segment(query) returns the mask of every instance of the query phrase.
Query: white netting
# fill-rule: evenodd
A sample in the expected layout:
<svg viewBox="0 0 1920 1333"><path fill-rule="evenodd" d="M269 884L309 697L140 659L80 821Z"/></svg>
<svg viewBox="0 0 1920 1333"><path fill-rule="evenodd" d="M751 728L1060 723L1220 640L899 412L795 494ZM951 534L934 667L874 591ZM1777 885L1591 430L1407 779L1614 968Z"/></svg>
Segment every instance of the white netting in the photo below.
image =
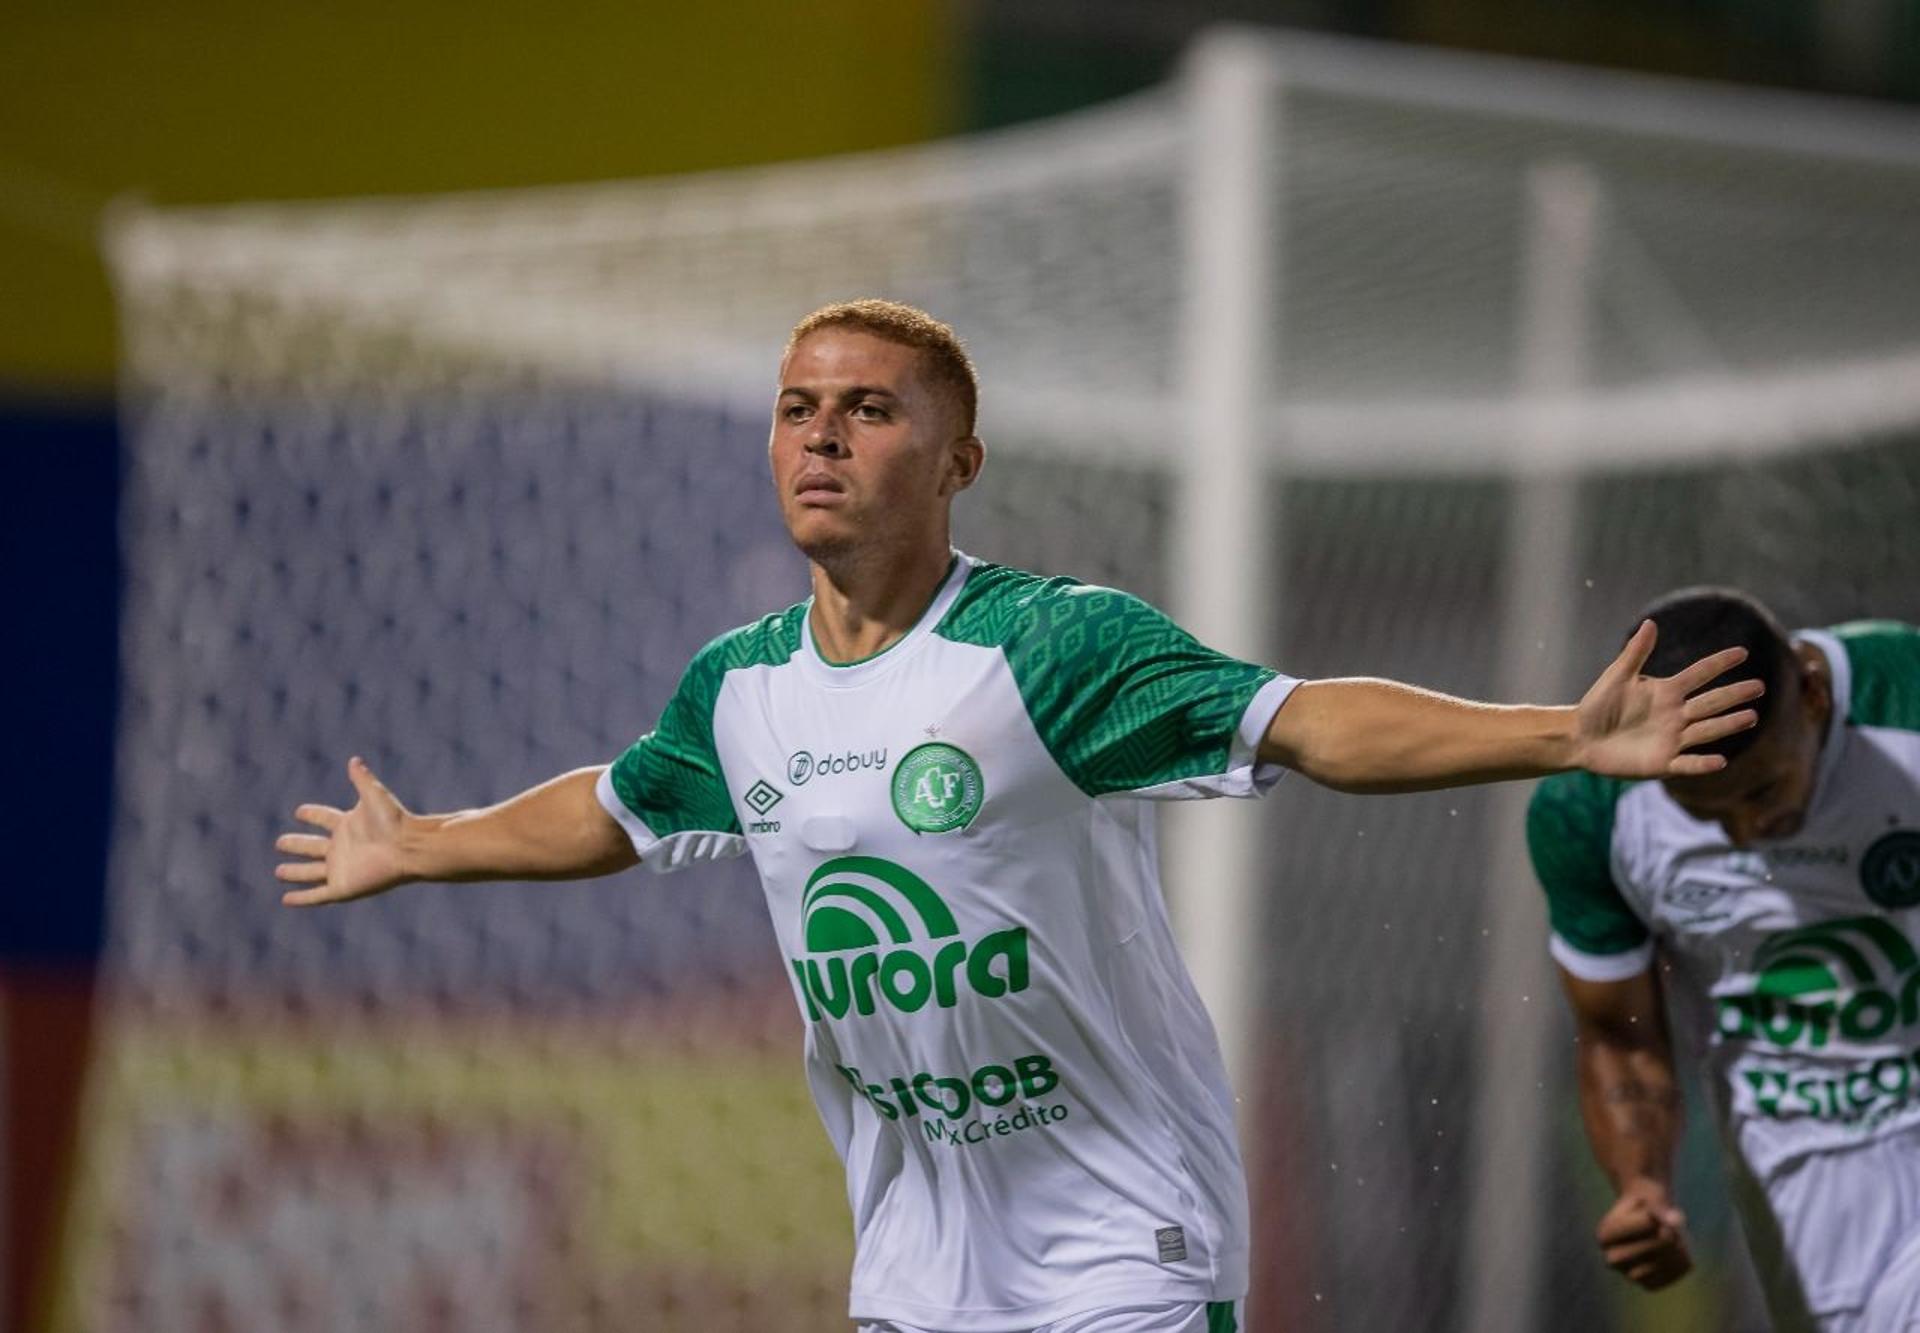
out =
<svg viewBox="0 0 1920 1333"><path fill-rule="evenodd" d="M589 885L422 888L317 916L277 907L269 845L294 800L341 795L340 763L359 750L417 807L465 806L612 754L649 723L699 642L803 591L763 478L765 406L785 329L821 300L878 293L927 305L962 330L981 364L991 465L956 520L970 551L1170 597L1179 472L1215 405L1186 396L1188 164L1203 152L1177 87L1058 122L928 149L695 178L513 194L127 214L111 235L128 351L128 613L112 955L116 998L62 1305L61 1328L843 1328L845 1204L796 1072L797 1029L756 889L744 867ZM1288 41L1271 50L1281 82L1267 192L1278 281L1267 477L1278 548L1255 584L1282 612L1271 657L1296 674L1383 673L1485 695L1529 638L1510 601L1515 476L1541 468L1572 475L1572 663L1599 662L1634 606L1665 586L1710 577L1745 582L1795 620L1919 614L1920 156L1911 122L1654 84ZM1253 924L1266 980L1253 1140L1262 1318L1302 1330L1463 1327L1474 1263L1464 1237L1489 852L1506 835L1483 794L1358 803L1299 785L1261 810L1271 919ZM1575 299L1540 316L1527 268L1543 181L1571 179L1590 210ZM1546 1214L1561 1330L1602 1326L1586 1201ZM1565 1078L1542 1093L1556 1146L1578 1156ZM1567 337L1574 350L1529 381L1528 339Z"/></svg>

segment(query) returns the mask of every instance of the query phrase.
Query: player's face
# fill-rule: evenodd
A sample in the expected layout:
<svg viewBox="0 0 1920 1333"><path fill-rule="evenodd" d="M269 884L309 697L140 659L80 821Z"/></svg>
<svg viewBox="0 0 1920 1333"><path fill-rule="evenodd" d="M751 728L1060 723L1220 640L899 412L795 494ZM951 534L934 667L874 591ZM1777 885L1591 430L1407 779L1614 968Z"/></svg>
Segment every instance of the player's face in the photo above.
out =
<svg viewBox="0 0 1920 1333"><path fill-rule="evenodd" d="M1694 818L1719 823L1733 844L1743 848L1756 842L1789 838L1800 830L1811 802L1820 751L1832 703L1823 670L1802 670L1782 691L1792 696L1777 700L1777 710L1755 742L1717 774L1667 781L1666 790Z"/></svg>
<svg viewBox="0 0 1920 1333"><path fill-rule="evenodd" d="M953 493L970 483L978 465L978 443L965 436L956 405L924 375L921 351L854 329L829 327L812 333L795 346L783 364L769 445L773 478L784 519L797 545L811 558L826 559L859 549L887 549L926 540L929 533L945 535L948 503Z"/></svg>

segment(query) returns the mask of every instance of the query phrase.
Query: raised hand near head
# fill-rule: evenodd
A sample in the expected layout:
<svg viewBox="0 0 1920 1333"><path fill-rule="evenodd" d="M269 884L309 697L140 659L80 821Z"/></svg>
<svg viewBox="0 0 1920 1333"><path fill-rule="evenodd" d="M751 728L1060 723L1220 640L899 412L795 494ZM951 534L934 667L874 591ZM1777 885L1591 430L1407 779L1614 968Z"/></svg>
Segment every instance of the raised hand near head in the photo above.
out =
<svg viewBox="0 0 1920 1333"><path fill-rule="evenodd" d="M1603 775L1627 778L1663 778L1691 776L1718 771L1727 761L1719 755L1691 753L1692 749L1755 725L1758 713L1741 706L1765 693L1760 680L1747 680L1692 694L1747 658L1746 649L1737 647L1710 654L1670 677L1656 678L1640 674L1654 647L1657 633L1653 621L1644 621L1619 654L1587 692L1576 709L1579 766Z"/></svg>

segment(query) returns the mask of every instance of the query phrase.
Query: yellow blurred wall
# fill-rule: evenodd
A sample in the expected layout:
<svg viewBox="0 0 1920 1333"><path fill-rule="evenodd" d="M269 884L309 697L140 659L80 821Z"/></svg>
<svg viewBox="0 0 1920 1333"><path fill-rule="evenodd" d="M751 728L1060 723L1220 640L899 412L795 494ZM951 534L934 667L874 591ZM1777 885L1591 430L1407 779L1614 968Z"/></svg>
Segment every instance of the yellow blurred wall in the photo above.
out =
<svg viewBox="0 0 1920 1333"><path fill-rule="evenodd" d="M110 298L94 244L98 208L125 191L162 203L462 190L654 174L861 149L920 140L952 129L957 101L946 0L732 0L508 6L437 0L303 4L192 0L145 4L12 0L0 13L0 381L18 388L90 392L109 386L114 356Z"/></svg>

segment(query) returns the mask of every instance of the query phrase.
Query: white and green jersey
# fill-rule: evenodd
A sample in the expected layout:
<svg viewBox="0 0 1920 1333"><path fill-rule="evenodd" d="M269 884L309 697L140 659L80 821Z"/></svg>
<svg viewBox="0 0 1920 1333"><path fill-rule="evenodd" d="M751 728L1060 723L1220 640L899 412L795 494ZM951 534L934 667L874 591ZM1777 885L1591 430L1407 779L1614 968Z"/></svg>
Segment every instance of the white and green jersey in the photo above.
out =
<svg viewBox="0 0 1920 1333"><path fill-rule="evenodd" d="M1658 945L1679 1037L1703 1059L1730 1144L1762 1183L1800 1159L1920 1125L1920 631L1892 622L1863 622L1797 636L1819 648L1830 666L1835 703L1804 825L1792 837L1736 849L1719 825L1687 816L1658 782L1627 783L1576 773L1549 778L1537 789L1529 812L1528 837L1535 867L1548 896L1553 955L1571 974L1594 981L1623 980L1648 968Z"/></svg>
<svg viewBox="0 0 1920 1333"><path fill-rule="evenodd" d="M1295 681L1207 650L1136 597L959 557L917 627L882 653L851 665L829 664L814 647L806 602L717 639L696 657L659 722L602 777L599 797L656 869L749 851L754 858L807 1029L806 1064L818 1110L846 1167L856 1238L851 1314L953 1330L1024 1330L1084 1309L1144 1301L1231 1301L1247 1289L1247 1202L1229 1091L1212 1027L1175 949L1161 897L1151 808L1140 799L1258 794L1280 775L1255 760L1257 742Z"/></svg>

